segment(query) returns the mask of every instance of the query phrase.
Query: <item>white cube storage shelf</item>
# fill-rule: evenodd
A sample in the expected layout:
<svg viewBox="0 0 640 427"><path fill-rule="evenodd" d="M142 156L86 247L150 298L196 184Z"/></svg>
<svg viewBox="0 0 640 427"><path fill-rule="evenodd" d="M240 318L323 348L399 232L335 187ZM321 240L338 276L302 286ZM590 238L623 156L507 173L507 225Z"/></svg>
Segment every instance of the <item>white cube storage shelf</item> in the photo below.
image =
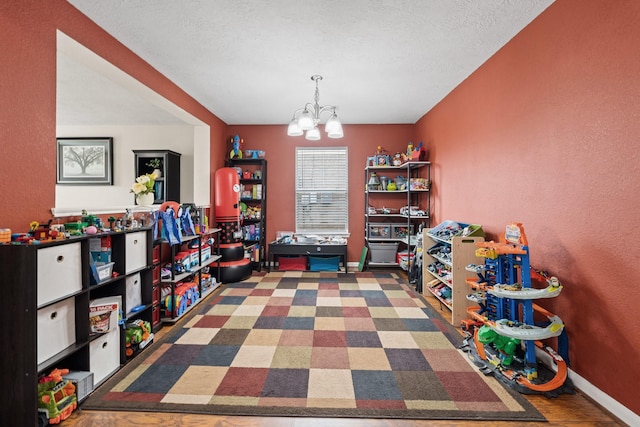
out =
<svg viewBox="0 0 640 427"><path fill-rule="evenodd" d="M37 307L73 294L82 290L82 250L80 241L71 244L54 246L37 250Z"/></svg>
<svg viewBox="0 0 640 427"><path fill-rule="evenodd" d="M118 309L128 308L123 304L136 305L149 304L148 309L129 314L130 318L151 322L159 317L158 310L152 310L152 228L146 228L105 233L95 236L74 236L68 239L43 242L37 245L0 245L0 272L9 301L20 301L20 304L10 304L2 313L3 323L16 326L6 328L5 342L12 348L0 357L0 365L6 375L5 382L10 385L2 395L2 400L6 407L23 409L18 411L12 411L3 419L4 425L27 426L37 424L38 378L56 368L65 368L82 373L80 379L86 382L78 396L80 400L93 390L93 386L102 383L127 362L122 328L118 326L119 319L116 313L109 317L108 327L91 334L91 302L104 298L118 298ZM105 254L104 262L111 262L108 268L119 275L105 274L105 280L92 284L90 262L100 240L100 255ZM107 320L103 315L98 320Z"/></svg>

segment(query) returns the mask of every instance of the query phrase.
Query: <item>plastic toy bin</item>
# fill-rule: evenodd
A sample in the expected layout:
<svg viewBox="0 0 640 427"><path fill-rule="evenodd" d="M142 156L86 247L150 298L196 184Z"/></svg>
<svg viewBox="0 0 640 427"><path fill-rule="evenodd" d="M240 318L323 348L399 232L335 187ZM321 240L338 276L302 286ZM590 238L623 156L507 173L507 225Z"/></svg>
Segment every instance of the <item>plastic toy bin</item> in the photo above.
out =
<svg viewBox="0 0 640 427"><path fill-rule="evenodd" d="M369 250L371 254L371 263L387 263L391 264L395 263L398 246L398 242L380 243L369 242Z"/></svg>
<svg viewBox="0 0 640 427"><path fill-rule="evenodd" d="M481 225L477 224L469 224L447 220L428 231L429 235L443 241L451 241L453 236L477 236L484 237L484 232Z"/></svg>
<svg viewBox="0 0 640 427"><path fill-rule="evenodd" d="M288 270L303 271L307 270L307 256L296 256L292 257L280 256L278 258L278 270Z"/></svg>
<svg viewBox="0 0 640 427"><path fill-rule="evenodd" d="M341 257L339 256L329 257L325 257L309 256L309 269L312 271L338 271Z"/></svg>
<svg viewBox="0 0 640 427"><path fill-rule="evenodd" d="M408 227L406 223L404 224L393 224L392 227L391 237L395 239L405 239L410 236L414 234L414 227L411 223Z"/></svg>
<svg viewBox="0 0 640 427"><path fill-rule="evenodd" d="M109 262L111 263L96 263L96 269L98 273L99 278L101 282L111 278L112 272L113 267L115 263L113 262Z"/></svg>
<svg viewBox="0 0 640 427"><path fill-rule="evenodd" d="M369 238L382 238L387 239L391 238L391 224L377 224L371 223L373 224L369 224L368 235Z"/></svg>

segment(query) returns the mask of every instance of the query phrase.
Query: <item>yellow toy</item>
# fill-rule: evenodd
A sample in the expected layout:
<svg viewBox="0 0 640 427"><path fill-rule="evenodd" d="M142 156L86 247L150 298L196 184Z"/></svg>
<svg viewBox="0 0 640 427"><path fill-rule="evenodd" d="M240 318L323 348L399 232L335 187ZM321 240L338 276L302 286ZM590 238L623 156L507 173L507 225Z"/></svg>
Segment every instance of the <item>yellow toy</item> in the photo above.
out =
<svg viewBox="0 0 640 427"><path fill-rule="evenodd" d="M11 229L7 228L2 228L4 229L0 229L0 243L10 243L11 241Z"/></svg>
<svg viewBox="0 0 640 427"><path fill-rule="evenodd" d="M231 140L232 145L232 149L230 153L230 158L233 159L242 159L243 156L240 148L243 141L244 140L240 139L238 135L235 135Z"/></svg>

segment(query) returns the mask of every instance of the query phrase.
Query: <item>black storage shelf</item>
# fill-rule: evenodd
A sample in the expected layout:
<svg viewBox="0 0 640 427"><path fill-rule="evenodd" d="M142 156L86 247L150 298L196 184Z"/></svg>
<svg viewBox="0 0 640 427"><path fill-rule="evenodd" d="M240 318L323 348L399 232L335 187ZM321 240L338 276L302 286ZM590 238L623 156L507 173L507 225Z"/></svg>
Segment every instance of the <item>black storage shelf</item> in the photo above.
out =
<svg viewBox="0 0 640 427"><path fill-rule="evenodd" d="M170 150L133 150L134 154L134 168L136 177L146 174L152 173L156 168L148 165L151 160L159 160L160 164L159 169L161 173L161 177L155 180L156 185L154 204L161 204L167 201L174 201L180 204L180 166L181 154Z"/></svg>
<svg viewBox="0 0 640 427"><path fill-rule="evenodd" d="M252 188L257 185L261 185L261 192L260 197L241 197L240 201L246 204L250 207L255 207L260 209L260 218L247 218L243 220L241 229L243 230L243 243L246 250L251 250L252 254L252 264L253 268L259 271L266 267L267 259L267 245L266 241L267 227L267 161L264 159L247 158L249 159L228 159L226 165L229 167L236 167L243 170L247 170L253 175L249 178L240 177L240 185ZM245 239L244 227L253 225L259 228L259 239L254 239L251 238ZM253 174L260 169L260 178L255 178Z"/></svg>
<svg viewBox="0 0 640 427"><path fill-rule="evenodd" d="M41 242L37 244L0 244L0 274L3 278L5 297L9 303L0 316L4 324L15 326L3 328L0 337L12 349L3 355L0 367L5 374L5 382L10 386L0 389L0 398L5 406L15 409L6 413L3 421L6 425L27 426L38 425L37 394L38 379L55 368L65 368L75 371L94 371L100 368L99 364L92 360L90 347L94 341L105 335L90 335L89 308L92 299L107 296L120 296L122 300L122 309L126 311L126 279L133 274L140 273L142 302L150 300L150 272L148 268L151 263L151 228L144 227L136 229L71 237L67 239ZM109 278L95 285L90 284L90 239L108 236L111 240L114 269L120 276ZM58 315L62 315L54 305L59 303L74 310L74 315L65 318L66 325L70 325L74 332L68 345L49 353L39 353L44 349L51 349L47 340L55 345L60 342L50 338L50 334L62 333L58 323L46 323L48 329L39 331L42 320L49 319L47 309ZM129 361L125 357L125 334L121 330L119 346L114 353L115 371ZM135 261L142 263L144 267L127 270L127 254L129 250L139 256ZM125 243L131 233L142 233L136 236L138 243L147 245L143 252L142 246L131 248ZM75 281L76 277L79 282L79 289L68 288L70 292L50 293L50 289L58 289ZM151 321L151 311L143 311L136 314L141 320ZM50 265L61 265L60 270L51 269ZM71 271L72 280L67 280L67 271ZM106 373L100 381L105 381L110 374Z"/></svg>

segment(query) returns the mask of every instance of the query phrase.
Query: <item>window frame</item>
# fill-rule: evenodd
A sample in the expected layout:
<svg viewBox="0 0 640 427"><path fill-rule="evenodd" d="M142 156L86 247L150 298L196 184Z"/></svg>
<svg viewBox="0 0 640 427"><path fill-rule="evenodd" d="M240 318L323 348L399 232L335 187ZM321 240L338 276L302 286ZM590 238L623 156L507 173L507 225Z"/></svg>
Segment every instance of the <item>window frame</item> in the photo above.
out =
<svg viewBox="0 0 640 427"><path fill-rule="evenodd" d="M295 181L294 185L295 225L295 233L303 235L336 236L349 236L349 229L348 147L295 147ZM326 218L327 226L309 227L309 221L302 221L303 216L310 214ZM333 204L334 197L337 197L336 205L342 211L327 210L327 204ZM305 161L310 164L301 164L300 162ZM332 223L337 227L331 228ZM310 213L309 209L314 209Z"/></svg>

